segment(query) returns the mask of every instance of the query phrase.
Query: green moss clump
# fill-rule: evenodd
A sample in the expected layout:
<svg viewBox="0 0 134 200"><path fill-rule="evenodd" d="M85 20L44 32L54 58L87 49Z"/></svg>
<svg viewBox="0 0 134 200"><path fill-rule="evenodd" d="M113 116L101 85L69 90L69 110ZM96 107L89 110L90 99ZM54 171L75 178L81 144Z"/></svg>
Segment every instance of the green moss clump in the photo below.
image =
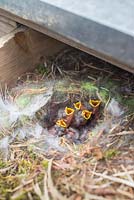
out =
<svg viewBox="0 0 134 200"><path fill-rule="evenodd" d="M108 101L109 97L109 91L106 89L102 89L102 87L99 91L99 95L101 96L103 102L106 103Z"/></svg>
<svg viewBox="0 0 134 200"><path fill-rule="evenodd" d="M42 64L39 64L37 67L37 72L42 75L47 74L48 74L49 70Z"/></svg>
<svg viewBox="0 0 134 200"><path fill-rule="evenodd" d="M23 159L19 162L18 169L18 174L26 174L30 172L33 168L33 165L32 164L29 160Z"/></svg>
<svg viewBox="0 0 134 200"><path fill-rule="evenodd" d="M7 163L6 163L1 160L0 161L0 169L1 169L7 166Z"/></svg>
<svg viewBox="0 0 134 200"><path fill-rule="evenodd" d="M47 160L43 160L42 162L42 166L46 169L48 168L49 161Z"/></svg>
<svg viewBox="0 0 134 200"><path fill-rule="evenodd" d="M93 93L97 91L98 89L93 83L89 82L82 82L81 86L81 90L82 89L91 93Z"/></svg>
<svg viewBox="0 0 134 200"><path fill-rule="evenodd" d="M24 108L25 107L30 103L32 95L22 95L16 99L16 103L19 107L20 108Z"/></svg>
<svg viewBox="0 0 134 200"><path fill-rule="evenodd" d="M111 159L119 154L119 151L115 149L111 149L107 150L104 154L106 156L103 156L107 159Z"/></svg>

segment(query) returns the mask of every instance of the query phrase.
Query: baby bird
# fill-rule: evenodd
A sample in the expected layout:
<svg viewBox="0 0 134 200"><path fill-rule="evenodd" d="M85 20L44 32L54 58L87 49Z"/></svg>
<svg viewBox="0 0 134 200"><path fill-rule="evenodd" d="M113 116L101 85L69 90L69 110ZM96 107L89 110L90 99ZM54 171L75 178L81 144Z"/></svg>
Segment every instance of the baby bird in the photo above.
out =
<svg viewBox="0 0 134 200"><path fill-rule="evenodd" d="M57 135L60 136L61 136L67 133L67 129L70 125L73 119L74 115L74 109L70 108L71 107L66 107L63 113L64 114L60 113L60 114L62 118L56 121L55 130Z"/></svg>
<svg viewBox="0 0 134 200"><path fill-rule="evenodd" d="M67 125L67 127L69 127L74 117L74 114L75 110L69 107L66 107L65 110L66 118L65 116L65 121Z"/></svg>
<svg viewBox="0 0 134 200"><path fill-rule="evenodd" d="M81 102L80 101L75 103L74 102L74 107L76 110L77 111L81 110L82 108L83 110L83 106Z"/></svg>
<svg viewBox="0 0 134 200"><path fill-rule="evenodd" d="M92 110L93 114L96 114L98 110L101 103L101 101L97 99L90 99L89 102L89 106L91 106L93 110L93 112Z"/></svg>
<svg viewBox="0 0 134 200"><path fill-rule="evenodd" d="M65 119L59 119L58 121L57 119L55 126L54 125L55 130L55 134L59 136L64 136L62 135L66 134L67 125L65 121L63 120Z"/></svg>
<svg viewBox="0 0 134 200"><path fill-rule="evenodd" d="M77 127L81 126L85 125L90 118L92 113L93 112L88 111L85 107L81 102L77 102L73 104L75 105L74 106L76 110L75 112L74 119L72 123L72 127L74 127L79 128Z"/></svg>

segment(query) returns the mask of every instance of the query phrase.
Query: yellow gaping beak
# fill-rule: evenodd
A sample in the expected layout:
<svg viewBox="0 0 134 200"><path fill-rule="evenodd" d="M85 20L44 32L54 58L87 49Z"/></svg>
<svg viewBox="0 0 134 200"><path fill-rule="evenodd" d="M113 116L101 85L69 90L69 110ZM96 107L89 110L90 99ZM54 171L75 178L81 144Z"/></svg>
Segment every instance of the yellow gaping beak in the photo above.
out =
<svg viewBox="0 0 134 200"><path fill-rule="evenodd" d="M96 108L100 105L101 101L99 100L90 99L89 102L90 105L94 108Z"/></svg>
<svg viewBox="0 0 134 200"><path fill-rule="evenodd" d="M72 115L74 113L74 109L67 107L66 106L65 111L66 115Z"/></svg>
<svg viewBox="0 0 134 200"><path fill-rule="evenodd" d="M67 126L66 122L62 119L58 120L57 119L56 125L58 125L60 127L67 128Z"/></svg>
<svg viewBox="0 0 134 200"><path fill-rule="evenodd" d="M83 118L87 120L90 119L90 118L92 114L93 113L87 110L83 110L82 113Z"/></svg>
<svg viewBox="0 0 134 200"><path fill-rule="evenodd" d="M73 104L75 105L74 106L76 110L80 110L82 105L81 102L77 102Z"/></svg>

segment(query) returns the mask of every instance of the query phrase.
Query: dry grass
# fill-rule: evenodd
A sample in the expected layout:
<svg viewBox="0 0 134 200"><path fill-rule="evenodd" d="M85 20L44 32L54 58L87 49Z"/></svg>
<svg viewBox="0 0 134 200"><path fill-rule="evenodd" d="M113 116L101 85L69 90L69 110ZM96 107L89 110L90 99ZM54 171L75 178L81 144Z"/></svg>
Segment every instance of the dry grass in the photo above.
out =
<svg viewBox="0 0 134 200"><path fill-rule="evenodd" d="M103 126L100 127L95 135L90 130L88 139L81 145L72 144L64 138L61 138L61 146L66 147L67 151L65 152L59 152L56 150L42 151L36 147L36 143L41 143L42 138L36 139L34 138L26 140L16 140L10 145L8 161L0 160L0 199L25 200L23 199L36 200L67 200L119 200L134 199L134 171L133 167L134 163L134 124L134 114L129 105L124 104L124 99L127 101L133 96L134 92L133 84L134 82L133 75L118 69L113 66L78 51L67 50L60 54L50 62L51 70L47 72L46 76L54 78L57 73L66 77L70 74L69 79L79 79L79 74L81 74L80 78L85 80L87 78L104 91L108 91L109 95L104 104L104 109L101 120L98 122L102 124L104 120L109 120L106 110L108 104L116 89L117 97L125 111L125 115L113 126L109 128L108 133L105 132ZM27 90L22 92L33 93L38 92L33 90L27 91ZM37 83L42 76L36 76ZM39 92L41 93L45 91L44 87ZM46 72L43 71L43 76L44 78ZM111 80L116 82L111 84ZM99 96L101 91L97 91ZM22 94L21 90L18 95ZM108 88L104 87L108 84ZM123 88L119 92L119 88Z"/></svg>

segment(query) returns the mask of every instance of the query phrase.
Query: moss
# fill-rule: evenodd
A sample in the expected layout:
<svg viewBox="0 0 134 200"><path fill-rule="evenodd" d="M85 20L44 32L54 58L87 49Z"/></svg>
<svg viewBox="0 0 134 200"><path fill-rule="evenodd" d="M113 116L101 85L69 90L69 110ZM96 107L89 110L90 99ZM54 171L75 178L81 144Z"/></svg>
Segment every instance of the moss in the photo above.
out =
<svg viewBox="0 0 134 200"><path fill-rule="evenodd" d="M31 100L31 96L33 95L22 95L16 99L16 102L19 107L22 108L26 107L30 102Z"/></svg>
<svg viewBox="0 0 134 200"><path fill-rule="evenodd" d="M44 160L42 161L42 165L46 170L48 168L48 164L49 164L48 160Z"/></svg>
<svg viewBox="0 0 134 200"><path fill-rule="evenodd" d="M55 88L55 91L62 92L64 92L64 95L66 91L68 93L69 92L73 92L74 90L78 90L78 88L79 88L77 84L73 83L71 83L67 80L63 81L59 81L56 85Z"/></svg>
<svg viewBox="0 0 134 200"><path fill-rule="evenodd" d="M107 150L104 154L104 157L107 159L111 159L119 154L119 151L115 149L111 149Z"/></svg>
<svg viewBox="0 0 134 200"><path fill-rule="evenodd" d="M8 199L10 200L11 195L12 191L12 189L18 186L18 184L20 184L19 180L15 178L15 177L10 174L11 175L7 175L6 178L4 174L3 177L1 174L0 177L0 195L1 199L5 199L9 200Z"/></svg>
<svg viewBox="0 0 134 200"><path fill-rule="evenodd" d="M23 159L19 162L18 170L18 174L26 174L31 170L33 169L33 165L32 164L29 160Z"/></svg>
<svg viewBox="0 0 134 200"><path fill-rule="evenodd" d="M126 99L125 97L123 100L123 104L128 107L128 108L132 113L134 110L134 98L133 97L129 97Z"/></svg>
<svg viewBox="0 0 134 200"><path fill-rule="evenodd" d="M33 152L32 151L29 153L29 157L33 159L34 160L38 159L37 158L37 155Z"/></svg>
<svg viewBox="0 0 134 200"><path fill-rule="evenodd" d="M0 169L1 169L7 166L7 163L6 163L1 160L0 161Z"/></svg>
<svg viewBox="0 0 134 200"><path fill-rule="evenodd" d="M37 67L37 69L36 69L39 74L43 75L48 73L49 71L43 64L39 64Z"/></svg>
<svg viewBox="0 0 134 200"><path fill-rule="evenodd" d="M84 90L89 92L92 93L96 92L98 89L93 83L89 82L82 82L81 87L81 89L85 89Z"/></svg>
<svg viewBox="0 0 134 200"><path fill-rule="evenodd" d="M109 91L106 89L101 88L99 91L99 93L101 97L103 102L106 103L108 101L109 97Z"/></svg>

